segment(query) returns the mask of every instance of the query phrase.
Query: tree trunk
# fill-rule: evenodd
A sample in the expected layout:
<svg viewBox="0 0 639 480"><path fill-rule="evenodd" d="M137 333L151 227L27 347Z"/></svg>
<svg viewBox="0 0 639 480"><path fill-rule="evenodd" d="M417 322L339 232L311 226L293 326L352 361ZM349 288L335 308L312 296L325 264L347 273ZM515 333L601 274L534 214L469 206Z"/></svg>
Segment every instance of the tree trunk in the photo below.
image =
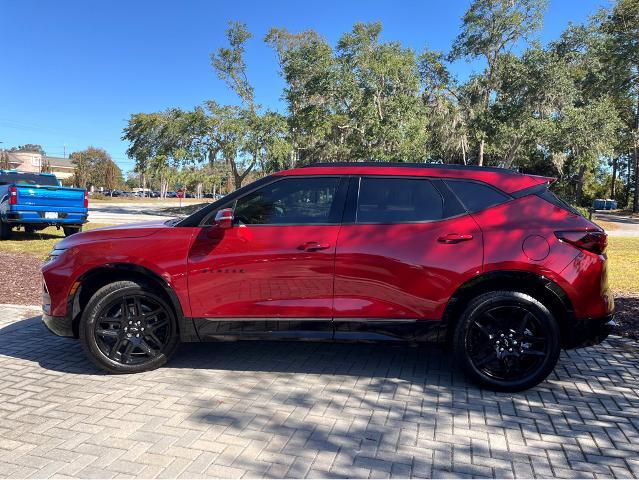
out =
<svg viewBox="0 0 639 480"><path fill-rule="evenodd" d="M484 148L484 146L485 142L483 138L480 142L479 148L478 163L479 166L483 166Z"/></svg>
<svg viewBox="0 0 639 480"><path fill-rule="evenodd" d="M635 123L634 127L635 131L634 152L634 179L634 194L632 210L634 214L639 212L639 144L638 146L639 138L639 95L637 95L637 101L635 115Z"/></svg>
<svg viewBox="0 0 639 480"><path fill-rule="evenodd" d="M581 203L583 194L583 185L586 166L582 164L579 168L577 180L576 191L576 204L581 207Z"/></svg>
<svg viewBox="0 0 639 480"><path fill-rule="evenodd" d="M610 191L611 195L611 199L615 200L616 196L616 186L617 168L618 158L613 157L612 162L612 174L611 189Z"/></svg>
<svg viewBox="0 0 639 480"><path fill-rule="evenodd" d="M635 213L639 213L639 148L636 142L634 148L634 160L633 158L634 164L634 194L632 212Z"/></svg>
<svg viewBox="0 0 639 480"><path fill-rule="evenodd" d="M505 167L510 169L514 160L515 156L517 150L523 140L523 137L518 137L510 148L504 160Z"/></svg>

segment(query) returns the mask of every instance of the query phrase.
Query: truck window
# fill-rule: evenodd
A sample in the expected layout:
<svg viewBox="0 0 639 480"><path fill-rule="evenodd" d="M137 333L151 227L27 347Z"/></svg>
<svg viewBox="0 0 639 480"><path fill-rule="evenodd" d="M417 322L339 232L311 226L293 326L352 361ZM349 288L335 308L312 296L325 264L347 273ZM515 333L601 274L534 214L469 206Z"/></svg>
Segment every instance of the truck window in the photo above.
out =
<svg viewBox="0 0 639 480"><path fill-rule="evenodd" d="M42 175L34 173L24 173L2 172L0 175L0 185L15 184L44 185L42 186L59 186L55 176L46 175Z"/></svg>

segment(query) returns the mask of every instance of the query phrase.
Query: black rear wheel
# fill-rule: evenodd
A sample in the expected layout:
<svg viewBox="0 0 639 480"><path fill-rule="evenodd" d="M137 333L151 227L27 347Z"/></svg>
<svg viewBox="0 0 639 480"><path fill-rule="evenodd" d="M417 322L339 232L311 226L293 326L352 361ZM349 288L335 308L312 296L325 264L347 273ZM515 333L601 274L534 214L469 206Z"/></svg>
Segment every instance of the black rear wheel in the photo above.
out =
<svg viewBox="0 0 639 480"><path fill-rule="evenodd" d="M556 365L560 352L559 329L557 324L549 310L537 300L523 293L505 291L488 293L478 297L471 302L457 325L454 337L455 356L473 380L483 386L502 391L521 391L536 385L545 379Z"/></svg>
<svg viewBox="0 0 639 480"><path fill-rule="evenodd" d="M133 373L154 369L164 364L175 350L179 338L175 314L165 300L149 288L131 281L121 281L107 285L96 292L87 305L83 314L80 326L80 339L89 357L100 367L112 373Z"/></svg>
<svg viewBox="0 0 639 480"><path fill-rule="evenodd" d="M73 226L63 227L63 231L65 236L67 237L76 233L78 233L82 231L82 227L81 225L79 226Z"/></svg>
<svg viewBox="0 0 639 480"><path fill-rule="evenodd" d="M0 240L2 240L9 239L11 235L11 227L6 223L1 220L0 221Z"/></svg>

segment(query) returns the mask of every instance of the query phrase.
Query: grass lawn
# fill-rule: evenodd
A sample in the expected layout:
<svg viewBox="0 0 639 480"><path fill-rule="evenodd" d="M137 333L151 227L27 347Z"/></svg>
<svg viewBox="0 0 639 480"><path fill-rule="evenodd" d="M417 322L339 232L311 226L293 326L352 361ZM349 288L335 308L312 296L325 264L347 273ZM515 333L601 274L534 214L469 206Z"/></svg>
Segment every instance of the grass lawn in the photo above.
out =
<svg viewBox="0 0 639 480"><path fill-rule="evenodd" d="M615 293L639 295L639 237L609 237L607 253L609 260L609 281Z"/></svg>
<svg viewBox="0 0 639 480"><path fill-rule="evenodd" d="M0 251L9 252L17 252L32 255L41 259L45 259L55 244L65 238L62 229L58 230L54 227L49 227L31 234L28 234L22 230L13 230L10 240L0 240ZM88 223L83 226L83 230L87 230L109 226L104 224Z"/></svg>

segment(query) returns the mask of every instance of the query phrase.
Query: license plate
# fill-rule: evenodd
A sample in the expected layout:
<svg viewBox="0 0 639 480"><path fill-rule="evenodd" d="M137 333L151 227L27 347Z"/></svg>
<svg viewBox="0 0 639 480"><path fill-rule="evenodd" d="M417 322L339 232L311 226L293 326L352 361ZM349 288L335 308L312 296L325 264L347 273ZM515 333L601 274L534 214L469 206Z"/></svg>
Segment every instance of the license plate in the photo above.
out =
<svg viewBox="0 0 639 480"><path fill-rule="evenodd" d="M56 212L45 212L44 217L46 219L57 219L58 217L58 213Z"/></svg>

